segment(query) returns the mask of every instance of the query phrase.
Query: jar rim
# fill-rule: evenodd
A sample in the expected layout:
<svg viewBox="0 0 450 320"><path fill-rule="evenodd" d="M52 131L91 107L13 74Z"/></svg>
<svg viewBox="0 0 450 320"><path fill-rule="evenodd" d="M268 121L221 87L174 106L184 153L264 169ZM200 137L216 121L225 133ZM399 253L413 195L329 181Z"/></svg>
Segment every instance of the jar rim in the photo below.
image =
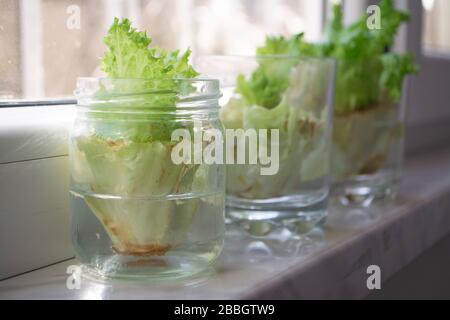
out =
<svg viewBox="0 0 450 320"><path fill-rule="evenodd" d="M164 95L177 95L177 101L191 101L219 99L221 97L220 84L219 80L211 77L181 78L160 78L156 79L148 78L124 78L100 77L78 77L76 88L74 94L78 101L93 98L102 90L104 94L112 98L116 96L129 95L127 96L147 94ZM97 97L102 99L102 96Z"/></svg>
<svg viewBox="0 0 450 320"><path fill-rule="evenodd" d="M110 81L146 81L150 82L171 81L196 82L205 82L212 83L216 82L219 83L219 80L217 79L206 77L202 77L188 78L178 77L156 78L150 78L128 77L109 77L105 76L97 77L85 76L77 77L77 81L81 81L92 82L105 80Z"/></svg>

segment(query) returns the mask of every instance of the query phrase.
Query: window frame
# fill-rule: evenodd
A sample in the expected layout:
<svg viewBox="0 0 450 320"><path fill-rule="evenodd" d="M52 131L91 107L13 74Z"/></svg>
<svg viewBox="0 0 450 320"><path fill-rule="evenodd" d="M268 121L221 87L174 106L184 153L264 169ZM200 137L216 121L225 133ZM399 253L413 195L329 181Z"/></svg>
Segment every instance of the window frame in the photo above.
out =
<svg viewBox="0 0 450 320"><path fill-rule="evenodd" d="M408 104L407 126L406 130L407 138L407 152L412 153L423 151L431 148L450 145L450 110L448 103L450 100L450 91L447 87L450 82L450 55L440 54L430 54L429 50L426 50L423 45L423 9L421 0L407 1L409 0L400 0L400 3L410 11L411 15L411 22L407 25L404 43L404 48L415 55L416 60L420 67L420 71L418 75L410 77L405 84L405 98Z"/></svg>

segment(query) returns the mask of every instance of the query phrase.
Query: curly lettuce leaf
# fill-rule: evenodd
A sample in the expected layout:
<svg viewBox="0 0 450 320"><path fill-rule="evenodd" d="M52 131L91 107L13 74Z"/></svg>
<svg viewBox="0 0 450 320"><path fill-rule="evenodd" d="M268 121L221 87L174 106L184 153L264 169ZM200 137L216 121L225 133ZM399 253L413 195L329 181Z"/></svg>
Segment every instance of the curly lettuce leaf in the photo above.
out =
<svg viewBox="0 0 450 320"><path fill-rule="evenodd" d="M282 95L289 86L289 81L290 71L299 61L295 58L300 56L304 44L303 39L303 34L297 34L287 39L283 37L267 37L264 46L257 48L257 52L259 66L247 80L243 75L238 76L236 90L243 98L248 105L256 105L270 109L274 108L279 105L282 99ZM277 55L286 56L283 60L272 56Z"/></svg>
<svg viewBox="0 0 450 320"><path fill-rule="evenodd" d="M409 15L405 12L396 9L392 0L383 0L379 3L381 18L381 29L368 29L367 24L367 14L362 15L358 21L346 27L343 24L343 13L341 5L333 5L333 16L326 27L326 43L320 46L327 48L318 53L324 56L336 58L339 64L336 88L336 103L335 107L336 113L340 114L368 108L378 103L382 93L387 93L390 99L396 102L400 99L403 81L408 74L417 72L412 56L387 52L392 45L400 25L409 20Z"/></svg>
<svg viewBox="0 0 450 320"><path fill-rule="evenodd" d="M402 85L405 75L417 73L419 69L414 63L414 57L410 54L396 54L390 53L382 56L383 71L380 78L380 83L382 87L386 88L387 92L395 101L399 101L401 97L401 91Z"/></svg>
<svg viewBox="0 0 450 320"><path fill-rule="evenodd" d="M130 20L115 18L104 39L107 49L102 61L102 69L109 77L100 82L100 87L95 97L102 112L97 114L93 112L89 115L94 119L122 120L121 124L101 121L96 124L96 133L106 139L116 139L121 138L128 141L140 142L151 141L170 141L171 133L179 124L175 121L174 113L176 109L176 103L180 96L187 94L192 90L191 84L181 79L196 77L198 74L190 64L189 59L191 52L188 48L183 54L179 50L169 51L152 46L152 39L144 32L139 31L132 27ZM97 111L94 100L91 104L91 110ZM157 109L157 118L154 112L147 112L146 109Z"/></svg>
<svg viewBox="0 0 450 320"><path fill-rule="evenodd" d="M145 32L141 32L132 27L130 20L126 19L120 20L116 17L113 23L104 39L108 51L105 55L102 62L102 69L109 77L116 78L168 79L169 78L192 78L198 75L198 74L189 63L190 50L188 48L181 56L179 50L168 52L162 49L155 47L149 48L152 41Z"/></svg>

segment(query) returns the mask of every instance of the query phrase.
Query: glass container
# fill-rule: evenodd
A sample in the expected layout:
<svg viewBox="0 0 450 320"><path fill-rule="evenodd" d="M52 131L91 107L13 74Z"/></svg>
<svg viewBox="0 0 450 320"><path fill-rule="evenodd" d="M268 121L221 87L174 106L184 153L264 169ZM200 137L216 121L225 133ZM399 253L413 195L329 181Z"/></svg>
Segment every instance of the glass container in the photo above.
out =
<svg viewBox="0 0 450 320"><path fill-rule="evenodd" d="M305 58L280 55L248 57L240 56L206 56L197 58L196 67L202 73L220 80L223 96L220 101L221 109L221 119L227 131L226 152L230 161L234 157L235 162L227 163L227 217L232 221L236 221L253 235L264 236L274 229L285 228L302 233L306 233L326 219L329 190L329 161L334 88L335 63L333 59ZM229 130L243 134L245 139L245 147L239 139L228 135ZM245 163L238 162L238 152L245 153Z"/></svg>
<svg viewBox="0 0 450 320"><path fill-rule="evenodd" d="M219 84L217 80L185 79L151 80L135 79L79 78L75 94L78 100L76 120L70 136L71 194L71 233L76 256L88 273L103 277L164 279L190 276L207 269L217 259L223 247L225 194L225 167L221 164L207 164L189 159L178 161L174 152L183 139L174 139L173 134L177 130L193 136L205 132L209 129L223 131L218 112ZM205 148L209 142L202 142Z"/></svg>
<svg viewBox="0 0 450 320"><path fill-rule="evenodd" d="M332 163L333 183L333 193L340 204L367 207L376 199L394 198L397 193L399 185L403 158L405 105L404 101L394 102L392 98L380 88L380 72L374 72L369 78L364 70L379 70L376 65L381 62L377 61L360 62L361 68L355 68L357 62L343 61L339 63L336 90L336 100L333 129ZM354 83L356 87L350 88L342 87L349 81L338 81L343 77L348 76L347 70L352 70L352 77L359 80ZM350 63L352 67L345 66Z"/></svg>

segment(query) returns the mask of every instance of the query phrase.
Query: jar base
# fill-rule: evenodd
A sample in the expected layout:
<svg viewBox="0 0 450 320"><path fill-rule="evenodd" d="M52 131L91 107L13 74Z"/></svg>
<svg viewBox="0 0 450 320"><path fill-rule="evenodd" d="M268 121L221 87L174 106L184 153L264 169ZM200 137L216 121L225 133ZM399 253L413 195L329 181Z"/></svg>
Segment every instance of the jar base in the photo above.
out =
<svg viewBox="0 0 450 320"><path fill-rule="evenodd" d="M149 257L121 255L116 255L108 257L95 265L82 264L83 277L101 280L111 279L124 280L149 281L182 280L209 273L210 272L215 259L208 259L208 257L189 256L174 253L164 257L157 256Z"/></svg>
<svg viewBox="0 0 450 320"><path fill-rule="evenodd" d="M333 201L337 201L341 206L358 207L370 207L375 201L382 200L391 200L395 199L398 193L400 183L400 179L398 175L389 174L383 173L385 174L367 175L361 175L333 184L332 189L332 195Z"/></svg>
<svg viewBox="0 0 450 320"><path fill-rule="evenodd" d="M325 223L327 214L328 198L327 192L325 192L322 197L288 197L259 200L252 200L239 198L231 196L227 196L227 207L226 211L229 221L238 224L251 235L258 237L265 236L277 229L282 228L286 228L295 233L300 234L307 234L316 227Z"/></svg>

